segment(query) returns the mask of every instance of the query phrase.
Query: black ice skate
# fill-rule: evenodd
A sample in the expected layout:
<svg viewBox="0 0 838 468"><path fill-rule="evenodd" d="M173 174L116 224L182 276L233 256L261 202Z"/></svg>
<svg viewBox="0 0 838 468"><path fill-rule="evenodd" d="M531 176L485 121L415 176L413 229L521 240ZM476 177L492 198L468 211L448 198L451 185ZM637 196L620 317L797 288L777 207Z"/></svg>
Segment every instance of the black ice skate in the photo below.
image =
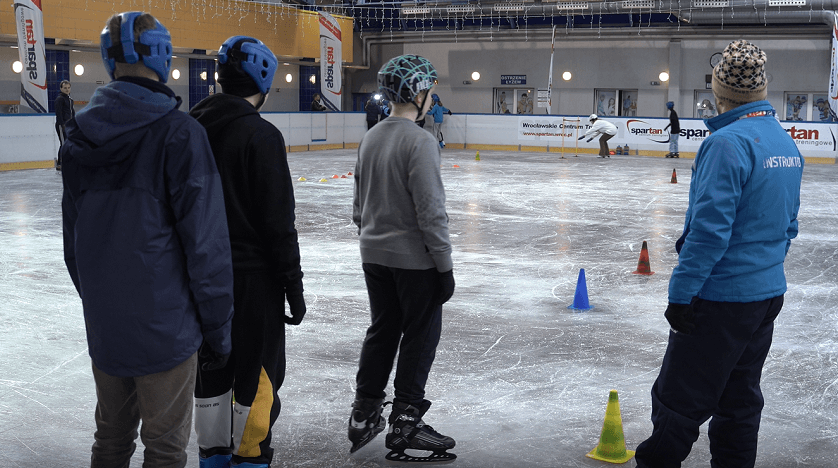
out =
<svg viewBox="0 0 838 468"><path fill-rule="evenodd" d="M453 438L439 434L430 426L425 424L421 418L427 411L431 403L425 399L419 408L399 402L393 402L393 410L389 417L389 429L386 438L386 447L391 450L385 458L390 461L413 463L444 463L451 462L456 459L456 455L446 451L456 446ZM415 456L404 453L406 449L432 451L429 456Z"/></svg>
<svg viewBox="0 0 838 468"><path fill-rule="evenodd" d="M350 450L350 453L354 453L372 440L381 432L386 428L386 421L381 415L384 404L382 399L356 398L352 405L353 409L348 422L348 437L353 445Z"/></svg>

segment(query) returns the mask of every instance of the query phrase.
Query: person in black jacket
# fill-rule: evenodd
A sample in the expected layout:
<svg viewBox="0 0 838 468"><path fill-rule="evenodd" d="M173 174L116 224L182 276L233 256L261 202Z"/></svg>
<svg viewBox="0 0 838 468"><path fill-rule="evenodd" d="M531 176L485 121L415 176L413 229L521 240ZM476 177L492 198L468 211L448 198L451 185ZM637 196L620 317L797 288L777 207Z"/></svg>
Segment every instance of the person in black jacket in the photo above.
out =
<svg viewBox="0 0 838 468"><path fill-rule="evenodd" d="M54 103L56 118L55 128L59 139L59 146L63 145L66 139L66 124L75 117L74 107L72 98L70 97L71 85L69 81L63 80L60 84L60 93L56 98ZM56 160L55 165L56 170L61 170L60 146L59 149L59 154Z"/></svg>
<svg viewBox="0 0 838 468"><path fill-rule="evenodd" d="M230 336L233 313L233 278L232 259L221 182L204 128L177 108L182 102L166 84L171 64L171 38L166 28L148 13L130 12L112 16L100 38L104 65L113 81L95 91L88 106L67 124L67 139L61 150L64 190L62 203L65 264L81 299L97 399L95 442L92 447L91 468L128 466L135 448L138 427L142 419L145 466L185 466L192 424L194 387L199 353L213 357L204 361L207 367L223 366L232 350Z"/></svg>
<svg viewBox="0 0 838 468"><path fill-rule="evenodd" d="M251 467L268 467L273 457L270 429L278 418L280 407L278 392L285 378L285 324L300 325L306 312L297 232L295 228L295 202L283 135L275 126L261 117L258 111L267 98L277 65L276 57L262 41L246 36L232 36L219 49L217 71L221 92L202 100L189 112L206 128L222 180L233 254L235 313L233 324L233 357L225 368L212 371L199 370L195 392L196 402L195 424L202 467L228 466L229 461ZM287 300L290 316L284 311Z"/></svg>
<svg viewBox="0 0 838 468"><path fill-rule="evenodd" d="M364 109L366 113L366 119L368 130L372 128L378 121L381 111L378 105L374 96L370 96L366 102Z"/></svg>
<svg viewBox="0 0 838 468"><path fill-rule="evenodd" d="M679 138L681 129L677 113L674 110L674 102L668 101L666 105L670 112L669 118L670 122L664 130L670 129L670 140L669 153L664 157L669 158L679 158L678 145L678 138Z"/></svg>
<svg viewBox="0 0 838 468"><path fill-rule="evenodd" d="M318 94L314 94L312 103L311 104L311 111L319 112L324 111L326 110L326 106L322 104L321 100L321 96Z"/></svg>

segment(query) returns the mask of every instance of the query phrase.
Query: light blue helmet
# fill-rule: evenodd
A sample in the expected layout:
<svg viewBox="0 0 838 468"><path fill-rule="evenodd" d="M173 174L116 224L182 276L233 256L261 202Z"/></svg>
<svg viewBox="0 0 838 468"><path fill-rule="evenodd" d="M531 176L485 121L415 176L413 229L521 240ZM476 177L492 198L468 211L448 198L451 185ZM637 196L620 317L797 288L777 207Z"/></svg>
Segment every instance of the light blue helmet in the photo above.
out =
<svg viewBox="0 0 838 468"><path fill-rule="evenodd" d="M219 67L228 63L239 62L242 71L252 79L262 94L267 94L270 90L275 73L278 65L278 61L272 51L260 40L247 36L233 36L226 40L219 49L218 56Z"/></svg>
<svg viewBox="0 0 838 468"><path fill-rule="evenodd" d="M114 80L114 71L117 63L136 64L142 59L144 65L155 72L163 83L167 82L172 62L172 45L170 33L159 21L155 20L156 27L142 32L137 42L134 41L134 25L136 18L146 13L133 11L119 14L120 24L120 43L113 44L107 26L100 35L100 46L103 62L110 77Z"/></svg>

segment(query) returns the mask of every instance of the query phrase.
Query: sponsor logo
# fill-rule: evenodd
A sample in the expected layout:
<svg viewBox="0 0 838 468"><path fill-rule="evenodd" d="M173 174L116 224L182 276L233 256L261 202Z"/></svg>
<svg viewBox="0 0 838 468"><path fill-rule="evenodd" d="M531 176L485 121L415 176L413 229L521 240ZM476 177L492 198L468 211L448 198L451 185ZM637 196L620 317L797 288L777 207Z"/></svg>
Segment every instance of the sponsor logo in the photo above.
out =
<svg viewBox="0 0 838 468"><path fill-rule="evenodd" d="M657 128L644 121L635 119L631 119L626 122L627 130L631 135L645 137L650 140L659 143L668 143L670 139L669 132L661 128Z"/></svg>
<svg viewBox="0 0 838 468"><path fill-rule="evenodd" d="M792 139L797 140L805 139L812 140L819 140L819 131L814 129L810 129L798 128L795 125L790 128L784 130L790 135Z"/></svg>
<svg viewBox="0 0 838 468"><path fill-rule="evenodd" d="M326 75L324 79L328 89L334 89L334 63L335 65L334 48L331 46L327 46L326 51L326 60L327 64L326 71Z"/></svg>
<svg viewBox="0 0 838 468"><path fill-rule="evenodd" d="M711 132L707 129L682 129L679 135L689 139L703 139L707 137Z"/></svg>

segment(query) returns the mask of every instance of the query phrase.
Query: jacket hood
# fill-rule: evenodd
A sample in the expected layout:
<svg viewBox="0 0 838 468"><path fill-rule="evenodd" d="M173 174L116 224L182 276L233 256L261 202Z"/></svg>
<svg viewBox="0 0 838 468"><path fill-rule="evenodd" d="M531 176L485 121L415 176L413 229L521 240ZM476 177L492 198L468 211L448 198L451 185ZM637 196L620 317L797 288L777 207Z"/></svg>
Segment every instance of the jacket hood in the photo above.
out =
<svg viewBox="0 0 838 468"><path fill-rule="evenodd" d="M123 160L131 156L134 148L142 141L144 134L135 130L147 127L179 107L181 100L167 87L161 83L145 79L133 79L129 80L117 80L96 89L87 106L76 114L74 127L82 133L83 137L71 129L68 133L71 138L79 141L70 150L81 164L89 166L107 166Z"/></svg>
<svg viewBox="0 0 838 468"><path fill-rule="evenodd" d="M206 129L208 136L216 135L220 132L231 122L239 118L259 113L251 103L241 97L221 93L207 97L193 107L189 114L197 120Z"/></svg>

